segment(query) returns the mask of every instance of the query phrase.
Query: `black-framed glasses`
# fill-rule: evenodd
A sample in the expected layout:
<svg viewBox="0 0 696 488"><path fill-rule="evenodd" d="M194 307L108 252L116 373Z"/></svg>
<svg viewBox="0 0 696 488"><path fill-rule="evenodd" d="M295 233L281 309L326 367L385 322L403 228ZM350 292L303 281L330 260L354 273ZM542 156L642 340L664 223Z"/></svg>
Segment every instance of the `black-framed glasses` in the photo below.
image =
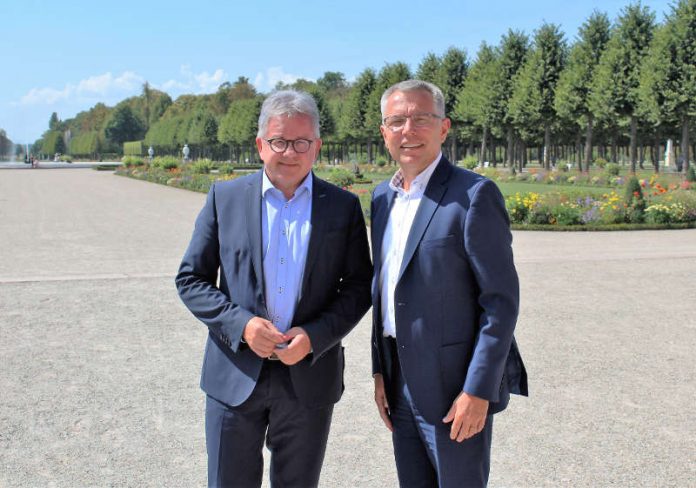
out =
<svg viewBox="0 0 696 488"><path fill-rule="evenodd" d="M433 113L425 112L423 113L419 113L408 115L394 115L385 117L382 122L385 127L394 132L400 131L405 127L407 119L411 119L412 124L416 127L419 128L427 127L431 125L433 119L443 120L443 117Z"/></svg>
<svg viewBox="0 0 696 488"><path fill-rule="evenodd" d="M292 146L293 150L297 153L306 153L310 148L313 141L311 140L301 138L293 140L288 140L281 138L275 138L266 140L270 147L272 151L278 153L282 153L286 151L289 145Z"/></svg>

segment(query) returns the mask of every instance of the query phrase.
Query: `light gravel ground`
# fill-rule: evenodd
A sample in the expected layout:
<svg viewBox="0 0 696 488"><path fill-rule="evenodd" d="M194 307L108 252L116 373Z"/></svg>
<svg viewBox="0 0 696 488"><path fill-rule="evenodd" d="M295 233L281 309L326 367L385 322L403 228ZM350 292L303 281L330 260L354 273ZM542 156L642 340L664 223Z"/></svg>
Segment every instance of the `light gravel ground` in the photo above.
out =
<svg viewBox="0 0 696 488"><path fill-rule="evenodd" d="M42 171L0 170L0 487L166 486L186 487L205 486L206 464L203 425L204 397L197 384L206 332L179 301L172 281L205 196L85 169L55 169ZM696 486L696 420L692 410L696 400L696 230L602 233L554 233L516 232L514 245L522 287L522 306L517 335L530 376L531 398L514 397L508 410L496 418L490 487ZM373 406L369 359L369 320L365 318L347 340L346 393L336 409L321 484L327 487L396 487L390 439Z"/></svg>

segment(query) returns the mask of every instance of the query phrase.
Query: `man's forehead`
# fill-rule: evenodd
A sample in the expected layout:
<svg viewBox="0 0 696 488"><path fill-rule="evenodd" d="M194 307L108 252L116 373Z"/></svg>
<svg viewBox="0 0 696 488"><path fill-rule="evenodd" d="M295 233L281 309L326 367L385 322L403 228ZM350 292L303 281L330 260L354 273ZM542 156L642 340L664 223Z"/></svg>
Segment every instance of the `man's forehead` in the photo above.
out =
<svg viewBox="0 0 696 488"><path fill-rule="evenodd" d="M387 104L392 105L404 105L417 104L422 106L425 105L431 106L435 104L432 96L427 90L411 90L409 91L396 91L390 95L387 100Z"/></svg>

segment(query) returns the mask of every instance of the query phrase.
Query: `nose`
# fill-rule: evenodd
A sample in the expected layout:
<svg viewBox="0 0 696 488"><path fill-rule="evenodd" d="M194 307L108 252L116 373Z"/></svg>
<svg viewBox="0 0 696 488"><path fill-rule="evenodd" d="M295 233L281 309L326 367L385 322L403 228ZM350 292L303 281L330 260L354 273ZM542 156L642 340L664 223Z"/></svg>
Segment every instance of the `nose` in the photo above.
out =
<svg viewBox="0 0 696 488"><path fill-rule="evenodd" d="M416 128L416 127L411 117L407 117L403 127L402 129L402 133L414 132Z"/></svg>

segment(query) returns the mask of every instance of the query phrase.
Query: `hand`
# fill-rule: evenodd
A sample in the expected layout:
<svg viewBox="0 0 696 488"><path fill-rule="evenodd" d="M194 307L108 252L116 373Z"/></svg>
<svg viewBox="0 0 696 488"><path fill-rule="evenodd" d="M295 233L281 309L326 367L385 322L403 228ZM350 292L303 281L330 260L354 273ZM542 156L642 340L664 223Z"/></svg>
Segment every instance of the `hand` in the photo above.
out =
<svg viewBox="0 0 696 488"><path fill-rule="evenodd" d="M311 340L302 327L292 327L285 334L286 340L290 340L286 347L282 348L276 348L273 351L282 362L287 365L294 365L306 357L312 349Z"/></svg>
<svg viewBox="0 0 696 488"><path fill-rule="evenodd" d="M445 418L443 419L443 423L447 423L452 422L450 438L459 442L472 437L481 431L485 425L489 401L463 392L457 396Z"/></svg>
<svg viewBox="0 0 696 488"><path fill-rule="evenodd" d="M262 358L268 358L274 351L276 345L287 341L289 339L283 334L269 321L257 316L248 321L243 332L243 339L248 344L252 351Z"/></svg>
<svg viewBox="0 0 696 488"><path fill-rule="evenodd" d="M378 373L374 375L375 394L374 395L375 401L377 405L378 411L386 427L393 432L393 426L389 414L389 407L386 395L383 376L384 375Z"/></svg>

